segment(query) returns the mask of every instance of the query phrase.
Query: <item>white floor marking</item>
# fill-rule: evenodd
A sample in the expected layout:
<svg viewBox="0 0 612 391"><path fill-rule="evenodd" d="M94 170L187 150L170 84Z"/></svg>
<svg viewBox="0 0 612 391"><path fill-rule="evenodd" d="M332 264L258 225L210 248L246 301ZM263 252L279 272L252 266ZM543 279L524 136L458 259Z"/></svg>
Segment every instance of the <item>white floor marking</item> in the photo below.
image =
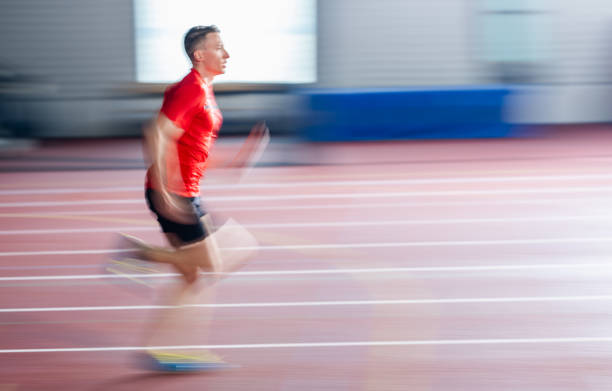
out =
<svg viewBox="0 0 612 391"><path fill-rule="evenodd" d="M554 194L572 194L599 193L612 191L612 186L595 186L591 187L564 187L529 189L506 189L484 190L451 190L427 191L381 192L371 192L331 193L275 195L231 196L227 195L217 196L203 195L204 200L211 202L263 201L298 200L321 199L343 199L385 198L414 197L477 196L481 195ZM143 204L143 199L124 199L69 201L42 201L20 202L1 202L0 206L5 208L24 207L66 206L87 205L132 204Z"/></svg>
<svg viewBox="0 0 612 391"><path fill-rule="evenodd" d="M464 219L460 218L454 219L417 219L403 220L359 221L315 222L264 223L240 224L245 228L253 229L270 228L304 228L378 226L417 225L437 225L503 223L544 222L587 221L610 221L612 224L612 215L604 214L592 215L553 216L533 217L508 217ZM91 228L51 229L0 230L0 235L63 234L86 233L129 232L140 232L159 231L159 227L152 224L148 226L127 226Z"/></svg>
<svg viewBox="0 0 612 391"><path fill-rule="evenodd" d="M373 268L321 269L289 270L245 271L234 272L231 276L260 276L338 274L344 274L393 273L456 272L493 271L545 270L582 269L596 268L601 270L611 268L612 263L572 263L562 264L526 264L492 265L452 266L403 267ZM133 278L146 279L152 279L176 277L180 274L174 273L132 274L119 275L110 274L77 275L20 276L0 277L0 282L33 281L74 280L113 279ZM209 273L201 273L205 275Z"/></svg>
<svg viewBox="0 0 612 391"><path fill-rule="evenodd" d="M201 187L205 189L216 190L233 189L253 189L311 187L320 186L324 187L331 186L341 187L360 186L410 185L431 184L437 184L490 183L540 182L561 181L598 180L612 179L612 174L581 174L577 175L545 175L523 176L500 176L466 177L426 178L412 178L377 180L357 180L317 181L308 181L265 183L221 184L207 183ZM122 187L63 188L27 189L10 189L0 190L0 196L6 195L64 194L85 193L102 193L129 192L136 191L143 192L143 186L126 186Z"/></svg>
<svg viewBox="0 0 612 391"><path fill-rule="evenodd" d="M474 201L466 200L462 201L430 202L395 202L373 203L346 203L334 204L328 203L316 205L277 205L243 206L239 205L223 207L215 207L211 210L220 212L237 211L302 210L356 209L369 208L417 208L431 206L475 206L480 207L484 205L538 205L543 204L548 206L569 203L583 205L589 205L605 203L609 203L609 198L604 198L591 197L587 198L546 198L518 200L513 199L507 200L480 200ZM95 215L136 214L149 217L150 213L146 208L144 198L141 202L142 208L135 209L115 210L80 210L74 211L70 210L60 211L41 211L22 213L1 213L0 215L7 217L14 215L18 217L24 214L33 215Z"/></svg>
<svg viewBox="0 0 612 391"><path fill-rule="evenodd" d="M612 236L608 237L578 237L556 238L526 239L475 240L459 241L432 241L410 242L388 242L360 243L305 244L295 245L263 245L257 246L224 248L224 249L234 251L240 251L265 250L269 251L290 250L297 250L344 249L385 248L412 247L443 247L466 246L482 246L515 245L549 244L604 243L612 242ZM82 250L63 250L29 251L0 252L0 257L31 256L58 255L87 255L117 253L127 252L131 250L106 249L86 249Z"/></svg>
<svg viewBox="0 0 612 391"><path fill-rule="evenodd" d="M521 344L556 344L579 343L607 343L612 342L612 337L563 337L559 338L527 338L473 339L425 340L368 341L328 342L293 343L234 344L218 345L186 345L164 346L125 346L103 347L57 348L49 348L39 349L35 348L25 349L0 349L0 354L21 353L48 353L71 352L105 352L128 351L163 350L222 349L252 349L275 348L329 348L352 347L384 347L442 345L498 345Z"/></svg>
<svg viewBox="0 0 612 391"><path fill-rule="evenodd" d="M542 297L512 297L478 298L434 299L411 299L389 300L361 300L325 301L278 302L231 303L193 304L178 306L146 305L114 306L89 306L22 308L0 308L0 313L59 312L102 311L145 310L171 308L257 308L280 307L306 307L329 306L357 306L380 305L402 305L425 304L450 304L509 303L538 303L561 302L608 301L612 301L612 295L603 295L599 296L564 296Z"/></svg>

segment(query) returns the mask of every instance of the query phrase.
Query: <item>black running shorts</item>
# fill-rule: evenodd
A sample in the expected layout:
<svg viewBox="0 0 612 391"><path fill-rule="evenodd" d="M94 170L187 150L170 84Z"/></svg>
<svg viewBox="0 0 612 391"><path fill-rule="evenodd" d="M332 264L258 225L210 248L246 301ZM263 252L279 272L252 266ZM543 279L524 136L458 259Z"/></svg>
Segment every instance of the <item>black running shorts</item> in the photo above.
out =
<svg viewBox="0 0 612 391"><path fill-rule="evenodd" d="M186 224L173 221L160 213L155 206L153 200L156 195L156 191L152 189L147 189L145 195L149 209L155 214L163 232L175 234L183 243L187 244L201 241L209 235L201 219L206 213L201 206L201 202L199 197L178 197L179 202L183 202L191 207L193 212L193 224Z"/></svg>

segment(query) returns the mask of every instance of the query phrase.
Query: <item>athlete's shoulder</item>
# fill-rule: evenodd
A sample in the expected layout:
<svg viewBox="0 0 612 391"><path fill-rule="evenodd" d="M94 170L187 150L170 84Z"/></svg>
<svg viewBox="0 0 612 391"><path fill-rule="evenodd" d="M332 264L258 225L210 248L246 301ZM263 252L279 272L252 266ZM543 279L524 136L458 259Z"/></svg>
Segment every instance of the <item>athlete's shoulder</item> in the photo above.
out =
<svg viewBox="0 0 612 391"><path fill-rule="evenodd" d="M184 101L194 101L204 99L206 92L202 85L202 83L198 76L194 74L194 70L188 74L180 81L168 87L165 92L164 96L166 100L173 100L178 99Z"/></svg>

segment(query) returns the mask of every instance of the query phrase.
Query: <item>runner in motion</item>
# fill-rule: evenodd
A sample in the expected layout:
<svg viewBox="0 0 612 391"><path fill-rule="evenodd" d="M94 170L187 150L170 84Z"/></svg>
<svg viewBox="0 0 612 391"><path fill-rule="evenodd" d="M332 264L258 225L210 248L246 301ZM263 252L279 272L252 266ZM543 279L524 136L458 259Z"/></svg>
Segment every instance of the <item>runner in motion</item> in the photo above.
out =
<svg viewBox="0 0 612 391"><path fill-rule="evenodd" d="M214 96L212 85L214 77L224 73L229 54L224 47L218 27L212 25L192 27L185 35L184 48L192 63L192 69L183 79L166 90L161 108L157 116L145 130L145 150L150 161L146 177L146 199L149 207L156 217L171 247L165 248L151 246L131 236L123 235L121 247L133 249L127 257L172 265L182 275L184 283L170 295L167 305L178 306L191 303L204 291L209 290L219 278L239 268L251 254L233 254L224 250L225 244L236 239L241 240L240 245L248 244L256 248L254 238L238 225L227 224L215 232L208 213L202 208L200 201L200 181L209 162L208 157L222 123L222 115ZM148 356L160 369L173 370L194 370L222 365L222 361L210 352L200 355L161 351L149 351ZM257 123L231 165L244 168L259 151L269 136L265 123ZM146 341L149 347L160 342L159 336L176 327L180 309L165 309L151 327ZM207 278L201 279L201 271L206 272Z"/></svg>

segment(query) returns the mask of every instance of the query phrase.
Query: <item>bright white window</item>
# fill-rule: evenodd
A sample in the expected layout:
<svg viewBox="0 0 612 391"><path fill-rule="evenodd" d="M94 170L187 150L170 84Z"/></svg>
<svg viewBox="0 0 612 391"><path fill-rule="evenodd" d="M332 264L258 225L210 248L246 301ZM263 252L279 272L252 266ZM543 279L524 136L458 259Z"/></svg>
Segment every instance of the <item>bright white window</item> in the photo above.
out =
<svg viewBox="0 0 612 391"><path fill-rule="evenodd" d="M316 0L172 0L134 0L137 81L145 83L165 83L179 81L189 70L191 65L183 49L184 34L193 26L215 24L220 28L222 40L230 55L225 75L220 76L214 81L225 82L266 83L311 83L316 81Z"/></svg>

